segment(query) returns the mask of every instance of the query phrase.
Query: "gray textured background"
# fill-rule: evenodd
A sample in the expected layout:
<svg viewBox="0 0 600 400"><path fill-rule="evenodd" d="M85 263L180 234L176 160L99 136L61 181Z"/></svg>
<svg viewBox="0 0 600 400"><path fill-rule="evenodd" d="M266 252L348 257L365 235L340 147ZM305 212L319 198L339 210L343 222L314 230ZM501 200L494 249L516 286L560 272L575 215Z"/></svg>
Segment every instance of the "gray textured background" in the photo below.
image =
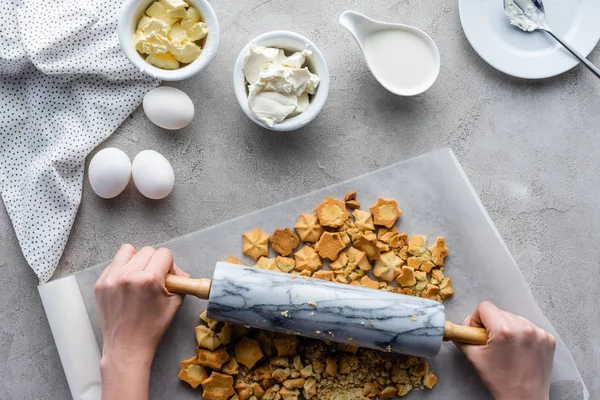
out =
<svg viewBox="0 0 600 400"><path fill-rule="evenodd" d="M157 202L145 199L131 186L116 199L106 201L95 196L85 181L83 201L66 250L55 277L65 276L110 258L121 243L130 242L137 246L157 243L443 146L453 149L529 283L537 301L572 352L593 399L600 396L600 382L596 377L600 366L600 305L596 295L600 280L600 143L596 138L600 119L599 106L600 82L589 72L579 67L559 77L537 82L512 78L495 71L477 56L462 34L455 0L349 1L215 0L213 4L221 25L221 44L217 57L200 76L173 85L190 94L197 108L194 123L179 132L166 132L151 124L139 108L100 148L111 146L122 148L131 158L144 149L156 149L172 162L177 180L175 190L167 199ZM301 131L288 134L269 133L258 128L241 112L234 97L231 80L233 64L240 49L257 34L276 29L290 29L305 35L318 45L329 62L331 85L329 100L319 118ZM24 261L4 207L0 212L0 304L0 399L68 398L69 392L37 292L37 278ZM439 46L443 65L438 81L427 93L414 98L398 98L383 90L369 73L352 38L337 23L338 14L350 8L380 19L412 24L428 32ZM600 65L600 53L597 48L589 58Z"/></svg>

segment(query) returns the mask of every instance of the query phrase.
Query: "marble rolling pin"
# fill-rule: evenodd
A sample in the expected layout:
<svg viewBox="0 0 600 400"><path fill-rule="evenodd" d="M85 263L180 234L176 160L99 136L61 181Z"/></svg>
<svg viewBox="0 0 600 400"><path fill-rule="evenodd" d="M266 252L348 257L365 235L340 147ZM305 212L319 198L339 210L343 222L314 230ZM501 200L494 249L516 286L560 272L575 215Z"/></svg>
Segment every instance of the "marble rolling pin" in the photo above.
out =
<svg viewBox="0 0 600 400"><path fill-rule="evenodd" d="M485 329L456 325L445 320L445 309L442 303L431 300L311 278L297 276L220 262L216 266L213 279L194 279L168 275L165 284L169 292L189 294L208 300L207 316L212 319L264 329L354 345L390 352L395 352L431 358L438 353L443 340L451 340L474 344L486 344L488 337Z"/></svg>

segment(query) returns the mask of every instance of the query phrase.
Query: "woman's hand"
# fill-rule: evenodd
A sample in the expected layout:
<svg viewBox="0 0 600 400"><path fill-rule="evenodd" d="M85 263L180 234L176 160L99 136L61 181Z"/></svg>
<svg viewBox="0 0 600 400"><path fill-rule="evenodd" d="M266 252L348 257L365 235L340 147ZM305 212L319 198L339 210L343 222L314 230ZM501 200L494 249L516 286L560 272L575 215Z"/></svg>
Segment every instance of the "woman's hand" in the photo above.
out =
<svg viewBox="0 0 600 400"><path fill-rule="evenodd" d="M482 302L471 316L467 318L464 325L487 328L489 338L486 345L480 346L455 343L475 368L483 382L490 391L495 400L512 400L516 399L543 400L549 399L549 392L554 352L556 344L555 338L549 333L524 318L499 309L490 302Z"/></svg>
<svg viewBox="0 0 600 400"><path fill-rule="evenodd" d="M121 246L113 261L100 276L94 288L98 306L100 322L103 338L103 353L101 363L103 386L103 399L147 399L150 368L156 349L164 334L182 303L184 296L169 293L165 287L165 276L169 273L184 276L189 276L174 265L171 251L163 248L156 250L150 247L144 247L138 253L132 245L126 244Z"/></svg>

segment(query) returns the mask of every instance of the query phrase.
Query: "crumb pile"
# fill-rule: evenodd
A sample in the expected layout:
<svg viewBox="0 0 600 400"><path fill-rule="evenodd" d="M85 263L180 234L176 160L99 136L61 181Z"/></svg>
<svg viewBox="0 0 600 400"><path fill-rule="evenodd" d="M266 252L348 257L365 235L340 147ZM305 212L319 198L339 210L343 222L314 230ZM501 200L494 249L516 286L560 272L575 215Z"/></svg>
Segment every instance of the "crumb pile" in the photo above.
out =
<svg viewBox="0 0 600 400"><path fill-rule="evenodd" d="M427 363L415 357L399 355L319 340L252 329L210 320L204 311L200 317L204 323L195 328L197 343L196 356L181 362L179 378L195 388L202 386L204 400L292 400L301 399L346 400L403 396L414 389L433 388L437 381ZM438 237L433 246L428 248L425 236L402 234L394 225L402 213L394 199L379 198L369 211L361 210L355 192L348 192L343 201L327 196L312 214L301 214L293 228L276 229L272 236L257 228L242 235L242 252L256 261L254 267L382 290L443 301L453 294L450 278L444 276L444 259L449 253L443 237ZM224 261L236 264L246 265L233 255ZM280 255L269 259L269 244ZM324 260L329 260L329 266L324 265Z"/></svg>

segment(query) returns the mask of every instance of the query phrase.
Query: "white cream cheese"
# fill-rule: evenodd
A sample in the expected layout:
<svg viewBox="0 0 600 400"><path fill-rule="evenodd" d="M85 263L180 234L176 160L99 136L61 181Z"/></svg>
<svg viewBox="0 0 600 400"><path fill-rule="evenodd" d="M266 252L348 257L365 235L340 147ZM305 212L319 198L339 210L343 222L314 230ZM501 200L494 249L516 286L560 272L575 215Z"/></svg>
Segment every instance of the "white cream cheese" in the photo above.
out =
<svg viewBox="0 0 600 400"><path fill-rule="evenodd" d="M509 18L511 24L516 26L525 31L530 32L535 30L544 24L544 20L543 15L533 3L531 0L508 0L505 4L505 12Z"/></svg>
<svg viewBox="0 0 600 400"><path fill-rule="evenodd" d="M244 63L244 74L249 86L248 105L255 117L270 127L286 119L300 114L308 109L309 103L309 94L314 94L319 84L319 79L317 75L310 72L307 67L302 67L306 61L306 57L311 55L311 51L305 50L286 57L283 50L275 48L269 48L252 44Z"/></svg>

